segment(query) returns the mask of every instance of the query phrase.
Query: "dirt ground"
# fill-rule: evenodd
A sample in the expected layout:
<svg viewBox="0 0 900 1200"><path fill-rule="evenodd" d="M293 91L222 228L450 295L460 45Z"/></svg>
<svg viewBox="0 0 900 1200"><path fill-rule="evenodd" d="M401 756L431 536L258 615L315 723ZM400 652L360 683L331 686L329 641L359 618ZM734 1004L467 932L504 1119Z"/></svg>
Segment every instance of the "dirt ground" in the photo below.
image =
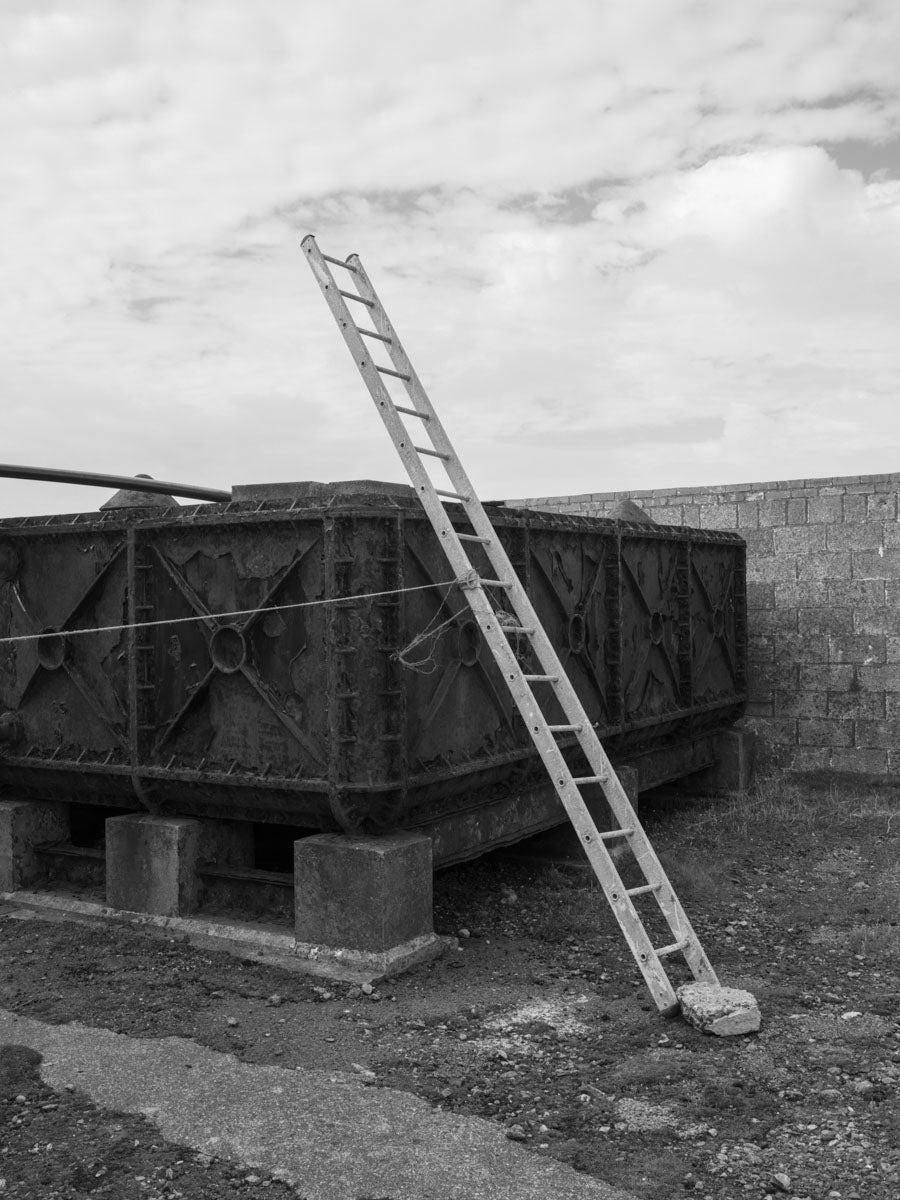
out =
<svg viewBox="0 0 900 1200"><path fill-rule="evenodd" d="M346 984L330 984L195 946L161 932L29 917L0 908L0 1006L50 1023L76 1021L142 1037L182 1035L250 1062L356 1071L373 1086L406 1089L445 1109L502 1123L511 1139L650 1200L793 1196L810 1200L897 1200L900 1179L900 793L770 780L742 800L641 798L645 824L723 982L753 991L764 1014L760 1034L736 1039L713 1039L656 1012L598 889L584 870L495 858L441 872L435 879L435 928L459 938L459 950L368 992ZM0 1196L73 1200L77 1197L297 1197L287 1185L162 1141L149 1121L97 1109L78 1092L55 1094L40 1082L35 1054L8 1046L0 1052Z"/></svg>

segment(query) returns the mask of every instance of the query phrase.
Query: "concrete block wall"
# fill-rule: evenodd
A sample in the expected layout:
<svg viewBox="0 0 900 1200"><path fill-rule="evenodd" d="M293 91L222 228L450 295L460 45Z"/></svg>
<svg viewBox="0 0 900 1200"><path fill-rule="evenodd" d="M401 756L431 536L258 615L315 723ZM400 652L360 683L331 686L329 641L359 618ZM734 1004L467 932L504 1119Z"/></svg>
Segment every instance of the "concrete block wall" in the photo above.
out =
<svg viewBox="0 0 900 1200"><path fill-rule="evenodd" d="M745 724L758 731L763 762L796 770L829 770L869 776L900 776L900 523L898 519L899 474L888 474L566 496L510 501L506 503L545 510L603 516L622 498L631 498L660 523L739 531L748 544L750 696Z"/></svg>

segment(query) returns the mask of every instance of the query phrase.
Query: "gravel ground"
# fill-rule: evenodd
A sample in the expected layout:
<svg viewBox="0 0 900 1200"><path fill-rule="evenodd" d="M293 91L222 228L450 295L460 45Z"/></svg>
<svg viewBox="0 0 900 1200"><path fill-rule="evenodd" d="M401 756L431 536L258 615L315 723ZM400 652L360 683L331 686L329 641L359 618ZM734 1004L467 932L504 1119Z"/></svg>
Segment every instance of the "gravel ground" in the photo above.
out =
<svg viewBox="0 0 900 1200"><path fill-rule="evenodd" d="M373 989L322 982L204 949L157 932L91 924L90 934L69 922L0 911L0 1006L43 1020L97 1025L140 1036L183 1035L251 1062L357 1070L372 1086L406 1089L445 1109L487 1117L536 1154L550 1155L649 1200L691 1195L703 1200L787 1196L812 1200L895 1200L900 1193L900 814L900 797L892 791L864 793L768 784L747 800L674 804L671 794L643 805L645 823L724 983L753 991L764 1013L758 1036L714 1039L656 1013L597 889L582 870L491 858L437 875L435 907L437 931L459 937L460 950ZM2 1197L296 1196L286 1185L163 1144L147 1121L97 1110L77 1093L56 1095L41 1085L25 1050L3 1051L0 1096Z"/></svg>

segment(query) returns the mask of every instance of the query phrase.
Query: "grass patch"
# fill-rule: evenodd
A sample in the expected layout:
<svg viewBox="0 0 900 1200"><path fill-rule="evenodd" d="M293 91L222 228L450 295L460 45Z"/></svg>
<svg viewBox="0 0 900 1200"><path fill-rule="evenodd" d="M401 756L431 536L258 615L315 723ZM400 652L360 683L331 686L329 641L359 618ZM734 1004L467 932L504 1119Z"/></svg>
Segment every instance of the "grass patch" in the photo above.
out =
<svg viewBox="0 0 900 1200"><path fill-rule="evenodd" d="M734 882L730 876L731 864L723 858L717 859L697 848L688 846L661 850L657 847L658 857L677 894L683 903L695 902L724 901L730 898L734 890Z"/></svg>
<svg viewBox="0 0 900 1200"><path fill-rule="evenodd" d="M886 922L877 922L855 925L838 933L841 943L848 952L874 958L885 956L900 957L900 926Z"/></svg>
<svg viewBox="0 0 900 1200"><path fill-rule="evenodd" d="M872 822L872 832L885 837L900 833L900 787L867 785L851 777L813 777L776 773L758 778L745 794L695 798L667 789L657 798L650 794L641 806L641 814L646 823L683 842L705 846L724 839L742 841L781 837L789 833L796 845L796 838L826 829L831 833L856 826L863 820Z"/></svg>

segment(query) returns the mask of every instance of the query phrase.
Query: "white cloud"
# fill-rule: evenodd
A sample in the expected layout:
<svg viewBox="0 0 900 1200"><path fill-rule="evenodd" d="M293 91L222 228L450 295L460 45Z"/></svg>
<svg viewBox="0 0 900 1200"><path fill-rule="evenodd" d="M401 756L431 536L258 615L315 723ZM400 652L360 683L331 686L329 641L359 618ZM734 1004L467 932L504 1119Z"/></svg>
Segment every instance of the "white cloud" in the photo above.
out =
<svg viewBox="0 0 900 1200"><path fill-rule="evenodd" d="M327 250L359 250L479 484L491 495L896 468L900 451L896 410L899 183L841 171L817 143L877 144L900 130L896 60L900 10L892 1L726 4L661 1L605 6L586 0L420 5L407 0L241 3L235 0L131 6L100 0L74 5L9 2L0 13L0 132L6 149L0 164L0 317L6 336L7 459L115 471L141 470L223 485L251 478L399 476L400 469L301 259L299 233L316 228ZM0 508L60 504L58 495L8 484L0 486Z"/></svg>

